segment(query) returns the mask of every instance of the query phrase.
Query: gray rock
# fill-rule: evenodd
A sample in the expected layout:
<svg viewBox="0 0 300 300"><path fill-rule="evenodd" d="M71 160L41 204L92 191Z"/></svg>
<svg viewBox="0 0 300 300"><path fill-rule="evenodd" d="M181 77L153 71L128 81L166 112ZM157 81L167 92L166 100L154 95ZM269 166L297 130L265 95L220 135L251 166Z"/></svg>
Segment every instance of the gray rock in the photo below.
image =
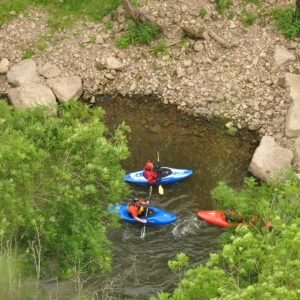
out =
<svg viewBox="0 0 300 300"><path fill-rule="evenodd" d="M279 77L277 81L277 85L281 87L281 88L285 88L286 86L286 84L285 77Z"/></svg>
<svg viewBox="0 0 300 300"><path fill-rule="evenodd" d="M289 51L284 47L282 46L277 45L275 49L274 55L274 59L275 65L279 67L280 66L290 61L292 61L296 59L296 57Z"/></svg>
<svg viewBox="0 0 300 300"><path fill-rule="evenodd" d="M7 58L3 58L2 60L1 58L0 65L0 74L6 74L8 72L9 64L9 60Z"/></svg>
<svg viewBox="0 0 300 300"><path fill-rule="evenodd" d="M38 71L40 75L47 79L49 79L57 77L61 75L61 70L55 65L51 64L47 62L47 63L40 67Z"/></svg>
<svg viewBox="0 0 300 300"><path fill-rule="evenodd" d="M112 56L106 58L106 65L107 69L119 70L123 68L123 65L119 60Z"/></svg>
<svg viewBox="0 0 300 300"><path fill-rule="evenodd" d="M103 44L104 42L104 40L102 36L101 35L97 35L96 38L95 43L98 44Z"/></svg>
<svg viewBox="0 0 300 300"><path fill-rule="evenodd" d="M18 108L28 108L38 106L51 106L56 107L56 99L51 89L44 85L35 83L29 83L24 86L13 88L8 91L8 96L10 101L12 105Z"/></svg>
<svg viewBox="0 0 300 300"><path fill-rule="evenodd" d="M300 136L300 75L292 74L287 73L285 77L287 87L289 87L290 91L290 97L292 98L293 102L289 109L286 120L285 133L287 137L296 137Z"/></svg>
<svg viewBox="0 0 300 300"><path fill-rule="evenodd" d="M254 121L250 123L249 122L248 129L251 131L255 131L259 129L260 128L259 121Z"/></svg>
<svg viewBox="0 0 300 300"><path fill-rule="evenodd" d="M202 42L200 41L196 41L194 45L194 50L198 52L199 52L203 51L204 47Z"/></svg>
<svg viewBox="0 0 300 300"><path fill-rule="evenodd" d="M183 68L179 66L179 68L178 66L176 70L177 76L178 78L182 78L186 75L185 70L184 68L183 70Z"/></svg>
<svg viewBox="0 0 300 300"><path fill-rule="evenodd" d="M264 136L261 140L260 146L256 149L249 167L249 171L255 176L260 179L264 181L269 182L276 178L277 174L281 172L287 171L291 164L293 157L293 152L278 145L277 145L273 137L269 136Z"/></svg>
<svg viewBox="0 0 300 300"><path fill-rule="evenodd" d="M225 126L228 130L230 128L233 127L233 123L234 122L230 121L226 123Z"/></svg>
<svg viewBox="0 0 300 300"><path fill-rule="evenodd" d="M36 65L34 61L29 59L28 60L24 60L17 64L12 67L7 73L7 78L9 83L10 83L14 86L18 87L28 83L39 83L40 79L38 75Z"/></svg>
<svg viewBox="0 0 300 300"><path fill-rule="evenodd" d="M50 79L47 80L48 85L51 87L55 95L59 101L60 103L64 103L70 100L76 100L82 95L83 91L83 86L81 78L77 76L73 76L75 77L66 77Z"/></svg>

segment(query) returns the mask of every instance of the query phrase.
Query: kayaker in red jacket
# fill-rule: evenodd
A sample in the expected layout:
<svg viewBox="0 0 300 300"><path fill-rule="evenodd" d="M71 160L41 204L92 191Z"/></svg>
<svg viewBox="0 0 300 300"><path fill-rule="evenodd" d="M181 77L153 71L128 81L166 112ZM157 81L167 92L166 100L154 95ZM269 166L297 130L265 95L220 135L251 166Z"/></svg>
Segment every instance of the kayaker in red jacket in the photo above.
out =
<svg viewBox="0 0 300 300"><path fill-rule="evenodd" d="M153 163L149 161L145 165L143 174L146 179L147 179L149 184L151 185L155 184L155 182L159 180L158 175L159 174L155 171Z"/></svg>
<svg viewBox="0 0 300 300"><path fill-rule="evenodd" d="M149 205L150 202L148 201L143 201L140 199L134 197L130 202L127 209L129 214L136 220L139 222L144 223L144 224L148 222L147 221L146 219L141 219L142 216L145 215L145 210L144 205Z"/></svg>

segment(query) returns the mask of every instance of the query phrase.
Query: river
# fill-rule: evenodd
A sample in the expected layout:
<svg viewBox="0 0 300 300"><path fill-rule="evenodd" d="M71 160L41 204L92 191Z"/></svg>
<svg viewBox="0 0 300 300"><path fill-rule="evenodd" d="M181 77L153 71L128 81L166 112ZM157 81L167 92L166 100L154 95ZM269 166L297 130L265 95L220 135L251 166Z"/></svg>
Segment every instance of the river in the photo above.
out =
<svg viewBox="0 0 300 300"><path fill-rule="evenodd" d="M110 233L110 237L113 247L113 272L107 294L113 299L149 299L151 295L155 295L160 291L169 291L175 287L178 282L178 276L170 271L167 264L168 260L175 258L177 253L184 252L190 257L190 262L192 266L203 264L209 258L209 253L219 251L219 237L223 230L197 219L196 212L200 210L213 209L214 204L210 196L211 191L220 180L236 188L241 187L243 179L247 174L247 169L254 151L256 136L254 132L245 131L240 133L238 137L230 137L224 134L224 127L215 121L209 121L203 118L196 118L178 111L174 106L167 106L153 99L143 100L101 98L97 100L97 104L106 110L104 121L110 128L114 128L124 120L131 128L131 132L128 136L131 156L122 164L126 171L130 172L142 169L147 160L156 161L159 150L161 165L170 167L192 169L193 173L192 177L178 183L164 187L164 196L159 195L156 187L151 198L152 205L177 214L177 220L174 224L158 227L146 226L146 238L141 241L140 234L142 225L123 223L120 228ZM148 187L131 185L132 195L147 198L148 194Z"/></svg>

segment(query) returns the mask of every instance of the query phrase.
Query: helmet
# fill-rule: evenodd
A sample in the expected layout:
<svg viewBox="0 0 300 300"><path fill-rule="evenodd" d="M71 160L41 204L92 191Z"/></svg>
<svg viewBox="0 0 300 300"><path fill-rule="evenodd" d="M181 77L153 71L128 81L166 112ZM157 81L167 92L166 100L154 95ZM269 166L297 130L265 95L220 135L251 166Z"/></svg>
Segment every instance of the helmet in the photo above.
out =
<svg viewBox="0 0 300 300"><path fill-rule="evenodd" d="M152 162L147 162L145 166L145 169L150 170L151 170L155 167L154 166Z"/></svg>
<svg viewBox="0 0 300 300"><path fill-rule="evenodd" d="M136 202L135 203L139 201L139 198L135 197L134 198L133 196L132 201Z"/></svg>

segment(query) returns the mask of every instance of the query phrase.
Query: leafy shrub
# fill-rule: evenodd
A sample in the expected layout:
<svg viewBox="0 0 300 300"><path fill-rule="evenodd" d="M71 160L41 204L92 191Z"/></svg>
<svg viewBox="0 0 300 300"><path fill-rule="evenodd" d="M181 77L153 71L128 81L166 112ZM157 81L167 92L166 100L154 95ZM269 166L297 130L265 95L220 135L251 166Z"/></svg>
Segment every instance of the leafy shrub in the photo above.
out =
<svg viewBox="0 0 300 300"><path fill-rule="evenodd" d="M285 37L289 38L293 38L299 35L300 31L300 18L299 14L297 14L295 10L295 6L289 6L285 8L279 8L274 9L273 13L273 17L277 25L277 26L281 31Z"/></svg>
<svg viewBox="0 0 300 300"><path fill-rule="evenodd" d="M12 243L27 261L31 263L38 276L43 274L67 277L90 275L110 270L110 244L106 236L106 230L116 225L115 218L107 212L108 204L119 200L127 194L128 190L122 179L124 173L119 164L120 160L127 157L128 151L124 133L127 129L123 124L111 135L100 120L103 113L101 109L91 109L77 102L60 106L59 117L50 115L42 108L23 110L16 110L0 101L0 136L1 140L0 151L0 191L1 199L0 222L0 237L3 244Z"/></svg>
<svg viewBox="0 0 300 300"><path fill-rule="evenodd" d="M259 186L253 178L246 179L244 189L238 193L224 184L220 184L214 191L212 195L220 209L225 209L229 207L240 212L247 219L256 216L257 223L253 223L252 226L241 226L232 231L228 231L225 242L222 249L219 253L211 254L209 260L205 265L187 270L178 287L172 294L163 293L159 295L160 300L173 299L235 299L288 299L295 300L300 298L300 271L299 267L300 247L300 181L293 173L275 181L270 185L264 183ZM270 219L273 225L271 230L262 229L262 224ZM181 266L171 261L171 267Z"/></svg>
<svg viewBox="0 0 300 300"><path fill-rule="evenodd" d="M121 48L126 48L131 44L148 44L154 39L160 36L160 29L150 24L138 24L132 21L128 22L127 32L122 35L118 42L118 47Z"/></svg>

